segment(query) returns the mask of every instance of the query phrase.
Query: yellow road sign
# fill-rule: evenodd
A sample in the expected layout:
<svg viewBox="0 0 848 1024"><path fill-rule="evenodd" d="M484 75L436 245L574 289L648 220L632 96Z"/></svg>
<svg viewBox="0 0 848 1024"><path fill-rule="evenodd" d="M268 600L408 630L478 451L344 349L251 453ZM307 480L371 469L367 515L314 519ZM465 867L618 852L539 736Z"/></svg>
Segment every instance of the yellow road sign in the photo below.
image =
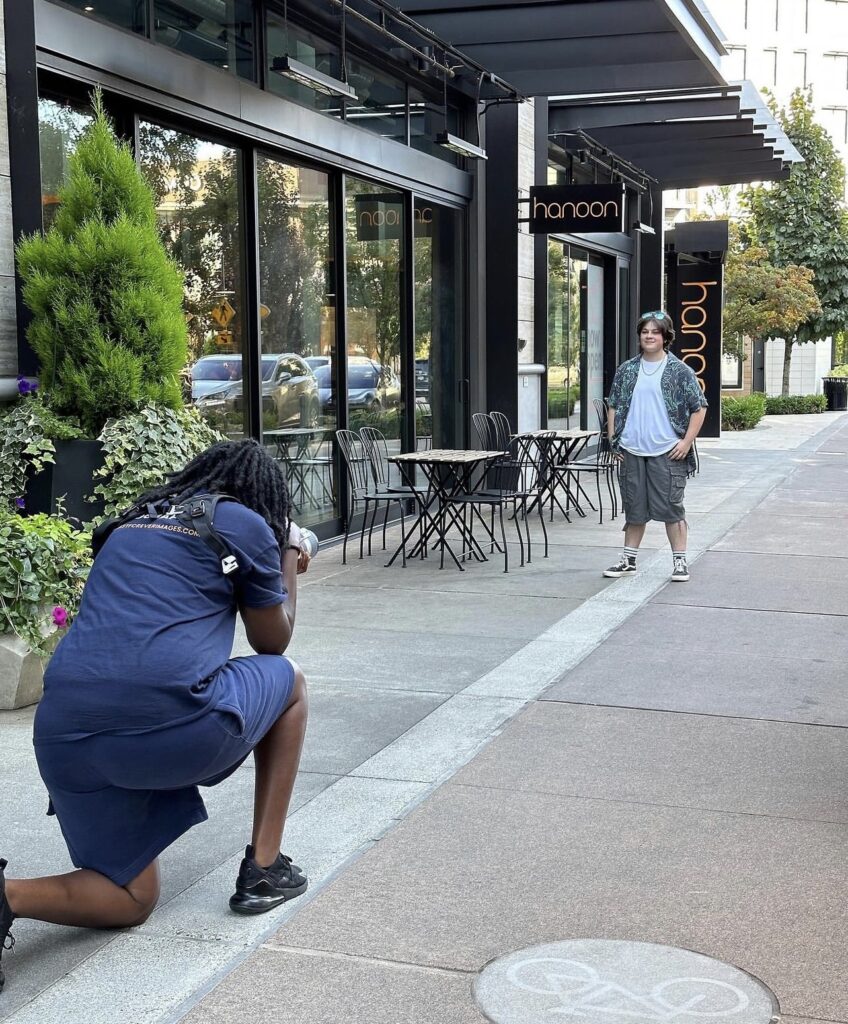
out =
<svg viewBox="0 0 848 1024"><path fill-rule="evenodd" d="M220 327L225 328L236 314L236 311L227 298L223 298L220 302L215 305L210 312L211 316Z"/></svg>

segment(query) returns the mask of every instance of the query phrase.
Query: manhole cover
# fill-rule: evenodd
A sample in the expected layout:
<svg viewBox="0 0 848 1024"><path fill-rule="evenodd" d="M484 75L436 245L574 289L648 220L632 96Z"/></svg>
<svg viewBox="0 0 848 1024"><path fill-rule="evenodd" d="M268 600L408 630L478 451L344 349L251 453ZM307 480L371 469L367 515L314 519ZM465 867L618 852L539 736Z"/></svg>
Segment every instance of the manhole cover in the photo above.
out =
<svg viewBox="0 0 848 1024"><path fill-rule="evenodd" d="M778 1002L768 988L744 971L701 954L677 948L637 942L598 940L575 940L530 947L495 960L482 971L475 984L476 1001L488 1018L496 1024L539 1024L569 1020L585 1024L707 1024L768 1024L779 1019Z"/></svg>

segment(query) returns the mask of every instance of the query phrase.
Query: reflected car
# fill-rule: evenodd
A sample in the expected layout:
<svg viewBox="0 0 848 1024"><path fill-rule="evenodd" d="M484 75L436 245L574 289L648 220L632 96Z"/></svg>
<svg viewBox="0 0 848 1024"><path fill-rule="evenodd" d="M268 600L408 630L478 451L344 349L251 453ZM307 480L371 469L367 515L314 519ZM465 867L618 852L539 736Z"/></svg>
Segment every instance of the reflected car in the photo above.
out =
<svg viewBox="0 0 848 1024"><path fill-rule="evenodd" d="M366 357L351 356L348 360L347 370L348 378L348 409L367 409L375 412L398 407L401 400L401 387L399 379L392 369ZM335 404L333 390L332 367L329 363L324 366L319 366L315 372L318 381L321 406L323 410L332 410Z"/></svg>
<svg viewBox="0 0 848 1024"><path fill-rule="evenodd" d="M303 356L304 360L310 367L315 372L319 367L329 365L332 357L324 355L319 355L317 356Z"/></svg>
<svg viewBox="0 0 848 1024"><path fill-rule="evenodd" d="M271 413L278 425L285 426L317 423L320 411L318 383L312 370L302 357L292 353L278 354L263 354L261 358L263 413ZM192 399L200 412L241 412L243 407L242 354L216 354L202 357L192 368Z"/></svg>
<svg viewBox="0 0 848 1024"><path fill-rule="evenodd" d="M425 358L420 358L415 360L415 390L416 398L421 397L428 400L430 391L430 376L429 359Z"/></svg>

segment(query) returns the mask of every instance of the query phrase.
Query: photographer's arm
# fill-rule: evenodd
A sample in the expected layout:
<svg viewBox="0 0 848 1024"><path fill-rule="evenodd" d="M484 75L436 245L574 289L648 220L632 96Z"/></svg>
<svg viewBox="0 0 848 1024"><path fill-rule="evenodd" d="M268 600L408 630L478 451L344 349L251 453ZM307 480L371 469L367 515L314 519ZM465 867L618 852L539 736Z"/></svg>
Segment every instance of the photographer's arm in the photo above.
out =
<svg viewBox="0 0 848 1024"><path fill-rule="evenodd" d="M302 553L289 547L284 553L281 566L284 586L287 592L286 600L282 604L261 608L240 607L240 611L250 645L257 654L283 654L291 640L295 621L297 592L297 575L300 570L299 563L304 557Z"/></svg>

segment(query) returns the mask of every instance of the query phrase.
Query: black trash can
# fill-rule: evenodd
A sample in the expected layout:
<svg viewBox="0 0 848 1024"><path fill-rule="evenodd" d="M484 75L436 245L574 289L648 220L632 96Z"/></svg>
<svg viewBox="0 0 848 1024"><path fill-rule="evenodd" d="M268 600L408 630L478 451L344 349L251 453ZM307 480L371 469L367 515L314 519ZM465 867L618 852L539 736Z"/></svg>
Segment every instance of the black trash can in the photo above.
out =
<svg viewBox="0 0 848 1024"><path fill-rule="evenodd" d="M827 401L827 411L844 411L848 410L848 377L823 377L823 391Z"/></svg>

